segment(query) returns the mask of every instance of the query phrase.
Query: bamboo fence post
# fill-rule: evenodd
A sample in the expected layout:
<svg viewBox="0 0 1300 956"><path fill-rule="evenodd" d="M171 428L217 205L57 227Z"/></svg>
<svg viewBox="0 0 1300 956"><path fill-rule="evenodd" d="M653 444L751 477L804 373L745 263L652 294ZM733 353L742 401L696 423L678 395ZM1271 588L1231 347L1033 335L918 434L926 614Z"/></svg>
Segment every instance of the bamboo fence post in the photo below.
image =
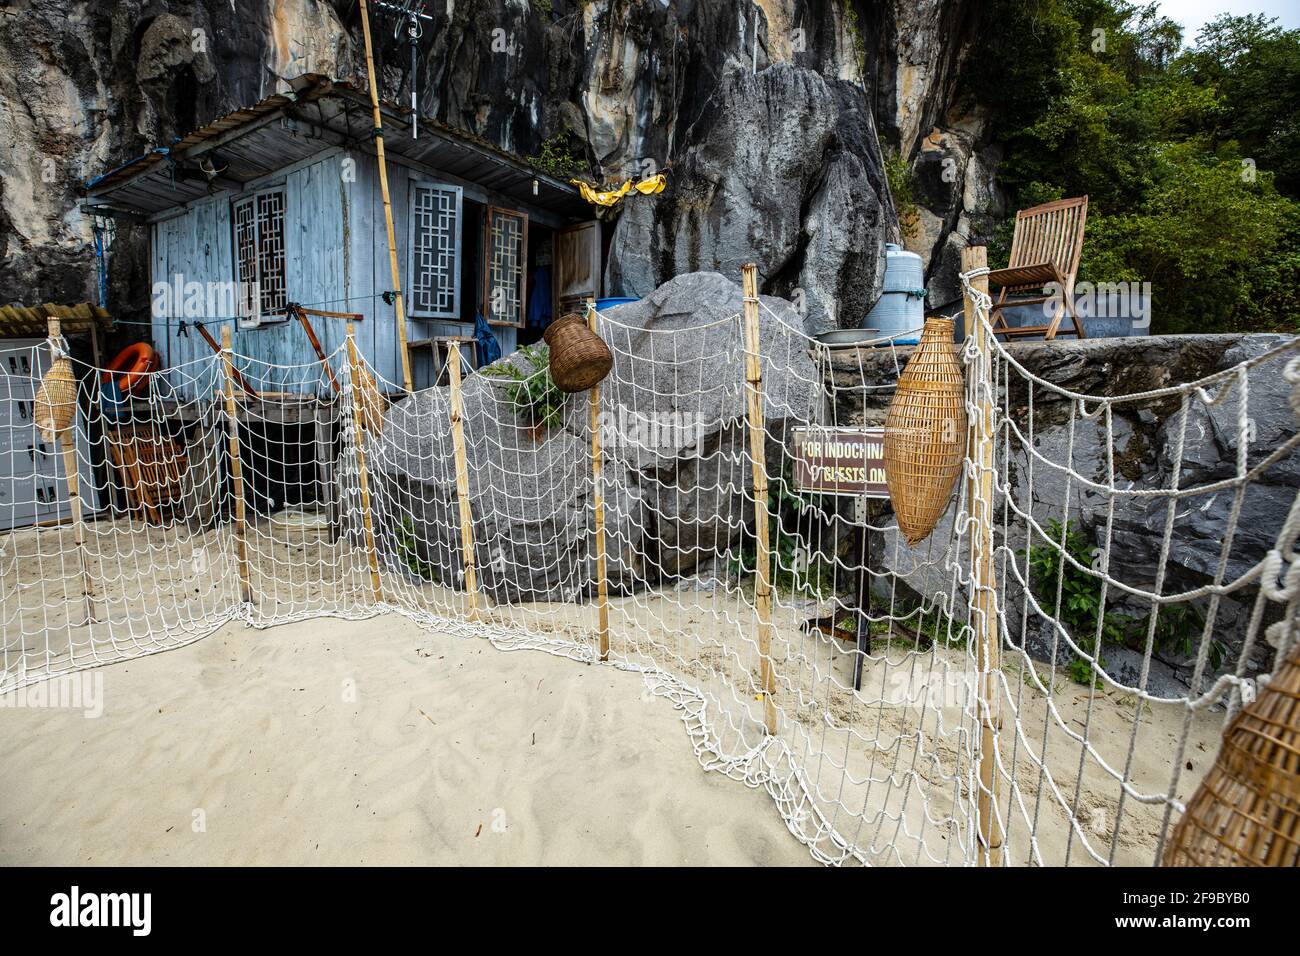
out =
<svg viewBox="0 0 1300 956"><path fill-rule="evenodd" d="M74 540L81 570L83 598L88 625L95 620L93 603L94 591L85 546L85 531L79 477L79 466L76 453L76 410L73 409L71 424L55 436L60 444L73 526ZM59 360L61 352L58 342L61 336L61 321L56 317L47 317L48 333L51 355L51 367ZM74 389L73 396L75 402L76 394Z"/></svg>
<svg viewBox="0 0 1300 956"><path fill-rule="evenodd" d="M589 391L593 490L593 500L595 512L595 540L598 611L599 656L601 662L607 661L609 654L609 632L604 503L602 485L602 450L599 419L600 415L600 385L598 381ZM587 303L589 329L595 334L597 330L597 313L594 299L588 298Z"/></svg>
<svg viewBox="0 0 1300 956"><path fill-rule="evenodd" d="M1000 636L996 608L996 582L993 565L993 494L994 416L988 331L971 295L964 295L965 332L974 338L977 356L969 374L974 375L976 409L971 421L971 456L976 470L968 482L968 499L974 526L971 542L971 564L974 590L973 599L977 628L976 643L979 680L980 748L978 810L980 843L987 853L987 866L1001 866L1003 838L1001 823L997 819L999 784L996 765L997 738L1001 725L997 676L1000 666ZM962 250L962 272L966 273L987 267L987 252L984 246L971 246ZM989 294L987 274L972 278L969 283L977 293Z"/></svg>
<svg viewBox="0 0 1300 956"><path fill-rule="evenodd" d="M463 404L461 384L461 357L459 341L449 342L450 399L451 403L450 416L452 427L455 462L456 484L460 520L465 582L469 602L468 621L478 621L478 597L467 459L463 428Z"/></svg>
<svg viewBox="0 0 1300 956"><path fill-rule="evenodd" d="M767 479L765 461L765 429L762 399L762 379L759 337L758 295L755 264L742 266L743 302L743 318L746 352L747 414L753 477L757 548L755 601L758 620L758 646L760 658L760 684L764 706L764 725L769 734L776 733L776 716L773 698L775 689L771 660L771 612L772 596Z"/></svg>
<svg viewBox="0 0 1300 956"><path fill-rule="evenodd" d="M362 423L362 414L357 385L360 380L360 364L354 334L353 324L350 320L346 325L346 339L348 348L350 375L353 387L352 404L356 456L357 460L365 541L370 571L372 591L376 603L382 603L383 599L377 553L375 546L368 473L364 448L365 433Z"/></svg>
<svg viewBox="0 0 1300 956"><path fill-rule="evenodd" d="M241 585L242 600L251 604L252 596L248 566L245 522L245 504L239 443L236 404L234 393L236 373L232 356L232 337L230 325L224 324L222 328L222 355L225 372L225 399L228 439L234 497L236 554Z"/></svg>
<svg viewBox="0 0 1300 956"><path fill-rule="evenodd" d="M404 304L401 287L390 195L386 166L379 95L375 72L367 0L360 0L360 7L374 125L373 132L386 224L391 280L393 285L395 314L405 390L409 393L413 390L409 353L407 347L407 334Z"/></svg>

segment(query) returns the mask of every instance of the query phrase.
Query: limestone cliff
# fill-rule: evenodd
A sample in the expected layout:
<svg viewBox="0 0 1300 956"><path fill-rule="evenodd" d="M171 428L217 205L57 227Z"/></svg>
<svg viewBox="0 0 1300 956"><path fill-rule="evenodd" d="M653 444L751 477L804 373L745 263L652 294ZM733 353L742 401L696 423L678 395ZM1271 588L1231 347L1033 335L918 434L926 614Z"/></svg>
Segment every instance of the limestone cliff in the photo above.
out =
<svg viewBox="0 0 1300 956"><path fill-rule="evenodd" d="M909 228L908 241L939 263L948 261L992 199L988 153L978 153L979 123L955 116L954 95L974 0L438 0L420 45L417 78L421 110L527 157L561 149L592 179L609 180L666 168L671 186L657 198L636 197L610 218L613 237L607 278L611 291L642 295L673 274L709 268L733 274L747 258L758 262L764 291L795 298L810 329L854 324L869 306L879 281L882 243L901 234L883 171L886 152L902 153L924 174L934 136L951 140L944 190L922 190L921 229ZM77 210L76 186L93 175L268 94L305 71L365 82L357 0L128 0L114 3L20 0L0 13L0 203L0 298L8 301L94 299L93 227ZM144 230L123 228L111 256L110 305L122 315L145 307ZM385 98L407 103L411 80L404 37L394 35L394 22L371 10Z"/></svg>

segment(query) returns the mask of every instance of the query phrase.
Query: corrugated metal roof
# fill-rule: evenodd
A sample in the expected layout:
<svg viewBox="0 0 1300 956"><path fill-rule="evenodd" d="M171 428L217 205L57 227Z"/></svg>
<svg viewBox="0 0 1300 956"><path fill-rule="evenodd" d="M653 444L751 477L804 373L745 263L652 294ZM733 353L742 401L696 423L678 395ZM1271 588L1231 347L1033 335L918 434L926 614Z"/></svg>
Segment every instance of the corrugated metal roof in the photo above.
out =
<svg viewBox="0 0 1300 956"><path fill-rule="evenodd" d="M367 146L372 139L373 121L368 91L318 74L307 74L292 81L293 92L273 95L255 105L232 112L164 148L155 149L84 184L85 196L115 210L140 214L156 213L204 197L217 188L234 188L314 155L328 145ZM576 189L485 140L432 119L421 118L419 139L411 139L407 110L383 104L385 151L422 163L524 203L573 219L591 217ZM209 151L219 155L218 174L212 179L198 168L199 159Z"/></svg>

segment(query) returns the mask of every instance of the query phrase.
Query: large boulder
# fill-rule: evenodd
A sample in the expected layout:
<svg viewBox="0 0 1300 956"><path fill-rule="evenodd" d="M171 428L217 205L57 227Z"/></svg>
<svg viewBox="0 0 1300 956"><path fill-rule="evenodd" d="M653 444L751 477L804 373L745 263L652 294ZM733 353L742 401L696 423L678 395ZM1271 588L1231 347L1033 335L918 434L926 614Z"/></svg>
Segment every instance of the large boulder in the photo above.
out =
<svg viewBox="0 0 1300 956"><path fill-rule="evenodd" d="M638 589L693 574L733 549L753 515L744 382L743 298L739 286L714 272L679 275L644 300L609 310L600 330L615 355L614 369L600 387L608 559L607 575L615 591ZM509 399L509 379L476 373L464 382L464 427L480 586L498 602L571 599L591 588L593 519L588 393L568 396L559 423L539 434ZM390 566L400 568L411 547L439 581L460 587L462 572L448 389L434 388L415 394L388 410L383 435L369 442L381 547ZM778 467L787 423L805 420L820 403L820 388L796 310L785 300L761 297L760 320L764 410L770 440L766 452L769 474ZM505 359L527 374L533 370L522 352Z"/></svg>
<svg viewBox="0 0 1300 956"><path fill-rule="evenodd" d="M694 136L670 175L668 191L652 200L633 198L616 227L606 273L607 289L627 294L643 294L670 276L703 269L733 276L746 261L756 263L761 285L798 301L808 332L858 324L874 302L882 280L882 246L897 230L887 203L882 162L870 109L860 87L845 81L829 80L814 70L779 63L756 74L740 69L728 73L692 128Z"/></svg>

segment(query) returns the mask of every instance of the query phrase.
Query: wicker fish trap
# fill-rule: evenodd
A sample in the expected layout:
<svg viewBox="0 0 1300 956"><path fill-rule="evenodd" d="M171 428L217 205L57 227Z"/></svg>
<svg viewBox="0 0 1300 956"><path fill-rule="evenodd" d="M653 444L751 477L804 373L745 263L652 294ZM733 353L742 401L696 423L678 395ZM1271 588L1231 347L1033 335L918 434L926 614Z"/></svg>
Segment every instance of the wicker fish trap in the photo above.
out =
<svg viewBox="0 0 1300 956"><path fill-rule="evenodd" d="M967 436L964 372L954 352L952 319L932 318L926 320L920 341L900 376L885 421L884 456L887 486L900 529L911 546L928 536L948 506L954 482L961 471Z"/></svg>
<svg viewBox="0 0 1300 956"><path fill-rule="evenodd" d="M59 357L43 377L34 401L34 420L44 438L52 442L72 424L77 411L77 385L70 361L65 357Z"/></svg>
<svg viewBox="0 0 1300 956"><path fill-rule="evenodd" d="M1296 645L1257 699L1244 707L1226 730L1218 757L1187 805L1187 809L1173 831L1162 862L1167 866L1300 866L1300 644Z"/></svg>
<svg viewBox="0 0 1300 956"><path fill-rule="evenodd" d="M584 318L576 313L570 313L548 326L544 334L544 339L549 348L551 377L562 391L570 393L585 391L603 380L612 369L613 359L608 346L587 324Z"/></svg>

